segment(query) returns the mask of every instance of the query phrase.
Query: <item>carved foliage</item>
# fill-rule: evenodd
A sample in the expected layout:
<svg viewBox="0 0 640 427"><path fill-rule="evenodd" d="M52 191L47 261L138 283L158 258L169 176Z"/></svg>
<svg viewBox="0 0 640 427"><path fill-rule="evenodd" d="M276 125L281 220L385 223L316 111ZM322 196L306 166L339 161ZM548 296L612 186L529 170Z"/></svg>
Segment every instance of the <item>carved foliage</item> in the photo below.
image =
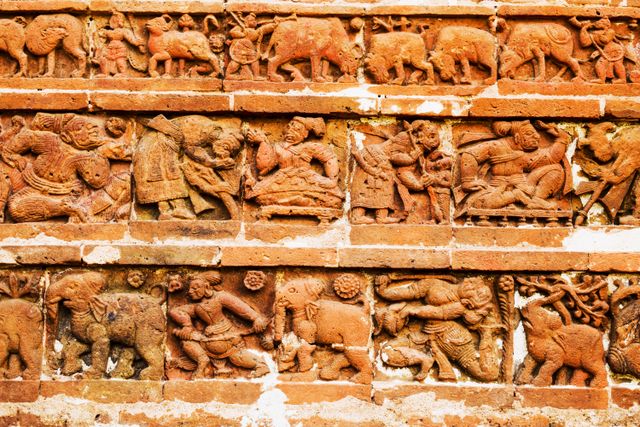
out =
<svg viewBox="0 0 640 427"><path fill-rule="evenodd" d="M604 277L584 274L571 281L558 276L543 276L517 277L518 292L523 296L537 296L528 300L520 310L521 321L526 335L528 353L516 376L516 383L539 386L562 385L570 384L576 386L607 387L607 375L604 364L605 354L602 339L602 330L606 326L609 307L607 300L607 282Z"/></svg>

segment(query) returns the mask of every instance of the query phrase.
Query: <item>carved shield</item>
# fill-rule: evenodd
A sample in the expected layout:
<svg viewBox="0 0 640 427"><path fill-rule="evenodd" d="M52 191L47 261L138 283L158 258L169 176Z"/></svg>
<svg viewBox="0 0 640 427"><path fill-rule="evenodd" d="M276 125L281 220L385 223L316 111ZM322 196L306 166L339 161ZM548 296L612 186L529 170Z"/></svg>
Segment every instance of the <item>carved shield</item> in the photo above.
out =
<svg viewBox="0 0 640 427"><path fill-rule="evenodd" d="M231 59L238 63L243 65L250 64L258 60L259 55L256 48L250 40L246 39L239 39L232 42L230 46L229 53Z"/></svg>

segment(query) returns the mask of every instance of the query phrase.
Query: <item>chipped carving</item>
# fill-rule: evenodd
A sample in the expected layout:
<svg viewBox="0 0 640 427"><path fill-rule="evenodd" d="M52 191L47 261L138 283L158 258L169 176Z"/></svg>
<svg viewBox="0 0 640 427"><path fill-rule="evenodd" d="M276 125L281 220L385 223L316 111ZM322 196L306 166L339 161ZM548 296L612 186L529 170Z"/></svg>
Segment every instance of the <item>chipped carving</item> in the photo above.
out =
<svg viewBox="0 0 640 427"><path fill-rule="evenodd" d="M588 124L586 137L579 140L577 150L573 157L573 162L581 167L581 172L591 180L579 183L575 191L578 196L590 194L589 198L578 212L575 224L580 225L585 221L590 210L597 203L603 206L608 214L611 221L626 225L640 225L640 185L637 181L636 175L640 165L640 151L637 143L640 137L640 127L636 126L623 127L618 129L611 121L593 124Z"/></svg>
<svg viewBox="0 0 640 427"><path fill-rule="evenodd" d="M30 294L39 294L39 283L42 277L38 274L33 274L28 277L24 277L12 272L5 276L0 282L0 378L12 379L19 377L26 380L35 380L39 378L41 368L43 321L42 309L37 300L30 298Z"/></svg>
<svg viewBox="0 0 640 427"><path fill-rule="evenodd" d="M140 292L113 292L113 289L124 285L128 279L122 274L95 272L65 272L54 278L44 294L48 318L49 341L58 339L63 345L60 354L50 352L50 363L60 368L60 374L67 376L72 375L90 378L115 377L130 378L134 377L143 380L161 380L164 372L164 345L166 322L162 299ZM109 358L117 358L117 366L111 372L107 372ZM137 360L142 360L144 367L141 371ZM90 366L87 370L83 370L83 362Z"/></svg>
<svg viewBox="0 0 640 427"><path fill-rule="evenodd" d="M640 287L638 283L638 279L634 277L626 284L620 279L615 279L614 284L617 288L613 293L610 300L612 320L610 336L611 340L607 355L607 361L612 371L618 374L640 377L640 338L638 326L640 319L638 294L640 296Z"/></svg>

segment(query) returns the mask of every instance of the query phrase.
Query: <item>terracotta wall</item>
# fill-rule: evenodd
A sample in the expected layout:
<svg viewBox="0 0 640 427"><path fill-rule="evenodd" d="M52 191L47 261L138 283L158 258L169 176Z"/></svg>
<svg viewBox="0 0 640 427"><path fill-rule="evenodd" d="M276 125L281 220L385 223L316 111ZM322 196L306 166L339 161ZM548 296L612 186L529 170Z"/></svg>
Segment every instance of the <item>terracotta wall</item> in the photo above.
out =
<svg viewBox="0 0 640 427"><path fill-rule="evenodd" d="M640 170L640 49L639 6L633 1L504 2L318 1L198 1L59 0L53 1L0 1L0 365L0 425L638 425L640 365L639 281Z"/></svg>

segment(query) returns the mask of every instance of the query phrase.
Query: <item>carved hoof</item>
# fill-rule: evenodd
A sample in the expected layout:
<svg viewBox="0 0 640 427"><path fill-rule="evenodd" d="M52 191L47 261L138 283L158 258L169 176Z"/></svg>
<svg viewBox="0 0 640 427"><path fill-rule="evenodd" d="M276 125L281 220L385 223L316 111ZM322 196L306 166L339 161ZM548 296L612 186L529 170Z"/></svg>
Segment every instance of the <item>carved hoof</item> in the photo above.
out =
<svg viewBox="0 0 640 427"><path fill-rule="evenodd" d="M281 76L277 74L273 74L268 76L269 81L275 82L279 82L281 83L285 81L284 77Z"/></svg>

